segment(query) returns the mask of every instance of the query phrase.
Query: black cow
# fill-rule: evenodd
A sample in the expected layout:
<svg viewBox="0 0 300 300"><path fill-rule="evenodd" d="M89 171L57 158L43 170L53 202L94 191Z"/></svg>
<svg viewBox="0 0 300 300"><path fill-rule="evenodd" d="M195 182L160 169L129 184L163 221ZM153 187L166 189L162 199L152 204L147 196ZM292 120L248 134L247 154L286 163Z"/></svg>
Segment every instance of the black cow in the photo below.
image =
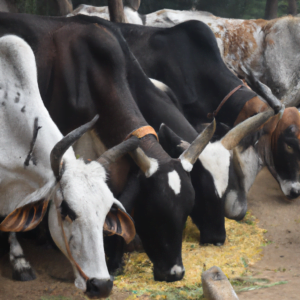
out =
<svg viewBox="0 0 300 300"><path fill-rule="evenodd" d="M164 83L173 90L179 101L180 107L191 124L197 129L201 124L209 121L206 114L214 112L222 100L234 89L243 83L227 67L221 57L214 34L207 25L199 21L188 21L170 28L157 28L128 24L118 24L119 27L131 50L148 76ZM243 86L233 94L223 106L216 117L217 121L225 124L231 128L236 124L255 114L266 110L268 106L258 98L257 94Z"/></svg>
<svg viewBox="0 0 300 300"><path fill-rule="evenodd" d="M154 86L141 69L137 61L130 51L124 39L115 25L105 21L95 21L83 16L71 18L56 18L35 16L23 14L12 14L0 13L0 35L13 34L20 36L31 46L35 54L37 64L39 89L43 100L52 118L59 128L65 134L98 113L100 117L95 130L96 141L101 141L107 149L120 143L131 133L144 126L148 125L134 101L132 93L153 98L166 96ZM196 139L191 147L182 154L179 159L172 159L162 148L153 134L146 134L140 138L140 148L131 155L138 168L128 156L123 166L123 171L118 173L114 193L129 211L134 207L134 217L137 231L143 242L144 247L154 265L154 278L158 280L173 281L182 279L185 271L182 262L181 254L182 232L187 217L191 212L194 202L194 191L188 174L197 158L208 142L214 131L213 123L203 135Z"/></svg>
<svg viewBox="0 0 300 300"><path fill-rule="evenodd" d="M118 24L132 51L149 77L165 83L174 91L179 101L179 105L192 125L199 131L202 123L208 121L207 114L214 112L222 100L239 86L241 87L231 95L218 114L217 121L224 123L231 127L251 116L267 109L267 105L254 92L242 85L243 84L226 66L221 57L215 37L210 28L204 23L196 20L184 22L171 28L162 28L157 24L152 28L133 24L143 24L139 19L136 12L140 1L126 1L124 9L125 14L130 24ZM84 14L108 18L107 7L97 7L82 5L68 15ZM267 100L269 105L278 112L281 108L281 103L277 100L273 101ZM98 20L92 17L93 23ZM258 91L260 95L265 96Z"/></svg>

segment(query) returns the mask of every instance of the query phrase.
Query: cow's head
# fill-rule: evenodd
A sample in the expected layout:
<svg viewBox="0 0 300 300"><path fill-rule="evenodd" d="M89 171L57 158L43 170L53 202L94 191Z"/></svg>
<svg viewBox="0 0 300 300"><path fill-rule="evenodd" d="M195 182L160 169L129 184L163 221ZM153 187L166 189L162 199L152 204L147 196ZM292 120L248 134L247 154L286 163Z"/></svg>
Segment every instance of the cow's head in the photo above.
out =
<svg viewBox="0 0 300 300"><path fill-rule="evenodd" d="M270 151L268 151L269 155L265 154L267 165L272 174L278 182L284 195L289 199L294 199L300 196L300 115L298 110L293 107L286 108L280 120L274 117L264 126L264 131L266 135L266 138L270 140Z"/></svg>
<svg viewBox="0 0 300 300"><path fill-rule="evenodd" d="M55 178L41 189L30 195L30 199L25 199L1 224L0 229L6 231L25 231L30 230L37 226L45 214L49 199L52 199L49 214L49 229L55 243L71 262L75 275L75 286L83 290L89 298L107 298L111 291L113 282L108 272L106 264L103 243L103 230L110 235L117 234L123 237L128 242L132 240L135 235L134 223L119 201L114 198L106 183L106 172L103 165L115 160L124 154L135 149L138 145L138 139L134 137L107 151L96 161L86 163L81 158L77 160L70 146L84 133L91 128L98 118L93 120L70 133L55 145L50 156L51 165Z"/></svg>
<svg viewBox="0 0 300 300"><path fill-rule="evenodd" d="M136 225L137 231L142 240L145 249L154 266L154 279L160 281L175 281L180 280L184 277L185 270L182 263L181 251L182 243L182 233L188 216L192 209L194 202L194 192L189 175L194 163L213 135L215 128L215 122L212 122L202 134L198 136L192 144L174 159L173 159L162 150L160 145L153 137L149 136L144 137L144 143L149 143L150 153L160 153L159 161L146 155L139 147L133 155L135 161L143 172L139 176L140 191L136 194L138 199L134 207L134 218Z"/></svg>
<svg viewBox="0 0 300 300"><path fill-rule="evenodd" d="M299 162L300 156L299 148L300 128L300 118L299 113L296 108L287 108L282 114L275 116L266 123L262 131L262 138L265 142L260 143L260 148L264 154L266 164L274 177L279 182L281 189L286 197L289 199L296 199L300 194L300 176ZM274 96L270 88L261 82L250 71L250 78L252 85L264 98L274 110L284 109L280 100Z"/></svg>
<svg viewBox="0 0 300 300"><path fill-rule="evenodd" d="M202 201L203 194L209 191L213 191L209 198L217 197L219 199L223 199L225 210L225 216L235 219L241 219L246 214L247 208L246 197L239 198L237 195L244 194L243 175L241 168L238 164L235 155L235 151L231 151L237 146L242 139L250 133L256 130L273 115L273 111L269 110L252 117L241 123L232 129L220 140L209 144L204 150L199 157L199 161L208 173L204 181L202 176L203 168L197 168L199 174L192 174L193 179L193 184L199 189L200 186L203 192L199 193L199 197L195 201ZM162 126L159 134L161 142L163 146L169 154L173 156L176 152L184 150L190 144L184 141L168 128L166 126ZM236 196L233 198L233 192Z"/></svg>

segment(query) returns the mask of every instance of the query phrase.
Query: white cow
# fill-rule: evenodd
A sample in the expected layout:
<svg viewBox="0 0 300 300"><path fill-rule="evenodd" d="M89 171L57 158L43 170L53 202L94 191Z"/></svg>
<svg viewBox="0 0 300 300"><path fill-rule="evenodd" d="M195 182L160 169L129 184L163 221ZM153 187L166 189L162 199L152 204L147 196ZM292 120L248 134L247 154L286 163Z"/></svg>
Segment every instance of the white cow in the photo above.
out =
<svg viewBox="0 0 300 300"><path fill-rule="evenodd" d="M104 153L97 161L93 161L87 164L82 159L76 159L71 145L96 122L98 117L63 137L44 106L38 89L36 64L34 55L28 44L19 37L10 35L0 38L0 216L4 219L0 226L1 231L13 232L30 230L37 226L42 219L49 203L49 226L50 232L59 249L65 254L72 264L75 276L75 285L91 297L107 297L112 289L113 283L107 269L103 245L103 227L109 234L116 233L123 236L128 243L134 236L135 232L132 220L124 211L122 204L114 198L106 183L106 172L101 163L106 163L137 147L138 143L136 138L125 142ZM15 233L11 233L9 238L10 244L10 259L14 269L14 278L21 280L31 280L35 277L30 265L24 257L22 249L16 238Z"/></svg>
<svg viewBox="0 0 300 300"><path fill-rule="evenodd" d="M289 16L268 21L260 19L254 20L230 19L217 17L210 13L199 11L184 11L165 9L145 15L140 15L135 9L125 6L124 9L125 18L128 23L158 27L170 27L188 20L196 20L204 22L211 28L215 35L221 55L226 64L237 74L243 77L250 79L252 71L255 77L270 87L273 93L277 98L281 99L285 106L298 106L300 103L300 65L299 38L300 18ZM81 5L67 16L82 14L100 17L109 20L109 16L107 7L97 7Z"/></svg>

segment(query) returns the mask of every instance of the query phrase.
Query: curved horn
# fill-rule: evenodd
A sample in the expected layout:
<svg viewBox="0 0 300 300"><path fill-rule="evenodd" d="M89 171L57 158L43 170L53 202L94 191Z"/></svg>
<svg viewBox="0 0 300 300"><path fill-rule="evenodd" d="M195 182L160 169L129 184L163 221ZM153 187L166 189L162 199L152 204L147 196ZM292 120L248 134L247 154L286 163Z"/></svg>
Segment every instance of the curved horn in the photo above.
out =
<svg viewBox="0 0 300 300"><path fill-rule="evenodd" d="M104 166L104 167L110 164L115 162L117 160L122 156L129 152L133 151L137 148L139 144L139 140L137 137L133 136L127 140L112 148L103 153L97 160L100 164Z"/></svg>
<svg viewBox="0 0 300 300"><path fill-rule="evenodd" d="M180 155L179 159L182 161L186 161L190 163L192 165L194 164L201 153L209 142L213 135L215 131L216 127L216 123L215 118L203 131L202 133L198 135L198 136L184 152ZM189 172L191 169L190 167Z"/></svg>
<svg viewBox="0 0 300 300"><path fill-rule="evenodd" d="M275 113L278 113L282 107L282 104L279 99L275 96L274 95L271 90L268 86L259 81L257 81L257 83L258 91L260 92L262 96L273 109L274 109Z"/></svg>
<svg viewBox="0 0 300 300"><path fill-rule="evenodd" d="M83 134L92 128L97 121L100 115L96 115L91 121L85 124L74 130L60 140L53 148L51 152L50 157L51 167L55 176L58 181L60 180L60 166L61 160L64 154L72 144L78 140Z"/></svg>
<svg viewBox="0 0 300 300"><path fill-rule="evenodd" d="M271 90L268 86L264 84L256 78L251 70L250 71L250 76L249 78L251 82L254 86L259 94L263 97L271 108L274 109L275 113L278 113L282 107L282 104L280 100L275 96L274 95Z"/></svg>
<svg viewBox="0 0 300 300"><path fill-rule="evenodd" d="M270 117L274 115L274 111L270 109L266 111L258 114L244 121L232 129L222 138L221 142L224 147L228 150L230 150L237 146L242 139L243 138L247 135L259 128L262 124L266 122Z"/></svg>
<svg viewBox="0 0 300 300"><path fill-rule="evenodd" d="M149 158L139 146L137 149L130 153L131 156L135 162L143 172L147 178L153 175L158 169L158 161L154 158Z"/></svg>

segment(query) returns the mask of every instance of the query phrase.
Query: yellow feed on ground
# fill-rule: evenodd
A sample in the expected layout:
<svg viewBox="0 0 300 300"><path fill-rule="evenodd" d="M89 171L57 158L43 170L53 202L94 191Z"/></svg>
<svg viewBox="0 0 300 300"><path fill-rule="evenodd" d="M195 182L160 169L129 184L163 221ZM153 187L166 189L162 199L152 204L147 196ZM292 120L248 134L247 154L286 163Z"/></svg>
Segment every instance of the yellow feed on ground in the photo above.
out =
<svg viewBox="0 0 300 300"><path fill-rule="evenodd" d="M199 246L199 231L189 218L185 229L182 253L183 263L186 271L184 279L173 283L157 282L153 281L152 264L145 253L131 253L126 256L125 274L117 277L114 282L115 286L122 290L133 291L139 295L146 294L153 294L154 291L161 292L183 288L178 294L185 293L184 289L196 287L201 287L201 274L203 270L208 269L213 266L219 266L229 279L247 274L248 266L259 260L261 256L262 245L265 241L263 234L265 230L259 228L255 217L248 213L242 222L238 222L226 219L226 227L227 237L224 246L219 247L210 245L208 246ZM164 299L164 296L157 296L156 299ZM188 299L197 299L192 297L185 297Z"/></svg>

